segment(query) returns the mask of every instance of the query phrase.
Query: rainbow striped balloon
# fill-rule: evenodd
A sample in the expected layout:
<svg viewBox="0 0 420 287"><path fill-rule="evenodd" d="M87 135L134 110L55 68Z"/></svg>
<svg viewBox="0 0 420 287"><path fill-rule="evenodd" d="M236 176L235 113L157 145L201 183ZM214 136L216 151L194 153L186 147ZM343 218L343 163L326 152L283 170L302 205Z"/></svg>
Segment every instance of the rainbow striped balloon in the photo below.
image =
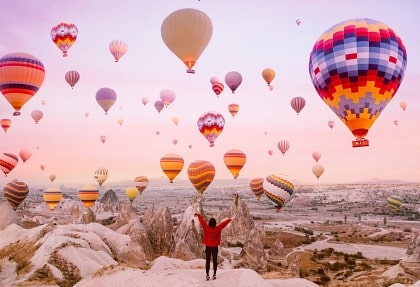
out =
<svg viewBox="0 0 420 287"><path fill-rule="evenodd" d="M265 178L264 185L264 193L270 200L274 202L274 203L278 212L283 206L283 205L289 201L294 191L294 186L291 182L276 175L270 175Z"/></svg>
<svg viewBox="0 0 420 287"><path fill-rule="evenodd" d="M27 196L29 192L29 188L28 188L27 184L22 181L16 179L6 184L6 185L3 190L3 192L4 196L11 205L12 206L15 211L17 208L23 201Z"/></svg>

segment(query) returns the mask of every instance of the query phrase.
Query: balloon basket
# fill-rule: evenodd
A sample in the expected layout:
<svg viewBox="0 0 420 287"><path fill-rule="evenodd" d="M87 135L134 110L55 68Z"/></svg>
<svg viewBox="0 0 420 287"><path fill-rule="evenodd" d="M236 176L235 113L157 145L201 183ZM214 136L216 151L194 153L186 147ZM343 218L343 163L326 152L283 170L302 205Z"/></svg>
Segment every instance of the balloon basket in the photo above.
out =
<svg viewBox="0 0 420 287"><path fill-rule="evenodd" d="M188 73L195 74L195 70L190 68L189 68L185 71Z"/></svg>
<svg viewBox="0 0 420 287"><path fill-rule="evenodd" d="M369 141L367 139L361 138L359 138L353 141L352 142L352 147L360 147L369 146Z"/></svg>
<svg viewBox="0 0 420 287"><path fill-rule="evenodd" d="M13 116L19 116L21 113L19 111L15 111L13 114Z"/></svg>

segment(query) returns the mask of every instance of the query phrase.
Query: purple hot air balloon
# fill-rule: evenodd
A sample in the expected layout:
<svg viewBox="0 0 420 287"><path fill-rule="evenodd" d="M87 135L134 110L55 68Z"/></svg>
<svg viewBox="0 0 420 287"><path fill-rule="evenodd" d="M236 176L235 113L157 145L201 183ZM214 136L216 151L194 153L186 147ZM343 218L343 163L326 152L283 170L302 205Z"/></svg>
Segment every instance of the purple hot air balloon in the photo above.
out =
<svg viewBox="0 0 420 287"><path fill-rule="evenodd" d="M116 93L113 89L109 88L102 88L97 91L96 96L96 100L105 112L105 114L108 114L109 109L113 106L116 101L117 97Z"/></svg>
<svg viewBox="0 0 420 287"><path fill-rule="evenodd" d="M164 105L163 101L157 100L156 102L155 100L154 106L157 111L158 111L159 114L162 109L163 109Z"/></svg>
<svg viewBox="0 0 420 287"><path fill-rule="evenodd" d="M176 95L174 91L169 89L165 89L160 92L160 97L162 101L163 102L165 107L166 107L174 101L176 97Z"/></svg>
<svg viewBox="0 0 420 287"><path fill-rule="evenodd" d="M235 71L230 71L232 72L228 72L225 77L225 81L228 87L231 89L232 93L235 93L236 89L239 87L242 82L242 76L239 72Z"/></svg>

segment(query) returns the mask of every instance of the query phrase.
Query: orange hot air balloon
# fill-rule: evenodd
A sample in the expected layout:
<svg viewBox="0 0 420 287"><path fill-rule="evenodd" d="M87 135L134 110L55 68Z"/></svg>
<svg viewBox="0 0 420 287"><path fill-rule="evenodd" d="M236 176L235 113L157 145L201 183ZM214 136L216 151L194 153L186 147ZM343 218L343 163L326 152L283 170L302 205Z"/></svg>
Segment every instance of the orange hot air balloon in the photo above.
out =
<svg viewBox="0 0 420 287"><path fill-rule="evenodd" d="M6 184L6 185L3 190L3 192L4 196L11 205L12 206L14 210L16 210L18 206L22 203L27 196L29 192L29 188L28 188L27 184L22 181L16 179Z"/></svg>
<svg viewBox="0 0 420 287"><path fill-rule="evenodd" d="M72 89L74 89L73 88L79 80L80 78L80 73L74 70L69 70L71 71L66 72L65 77L66 82L70 85Z"/></svg>
<svg viewBox="0 0 420 287"><path fill-rule="evenodd" d="M18 163L18 156L15 155L10 153L4 153L0 154L0 169L3 171L6 176L15 168Z"/></svg>
<svg viewBox="0 0 420 287"><path fill-rule="evenodd" d="M193 185L199 194L203 194L213 180L215 176L215 168L212 163L204 160L196 160L190 164L187 170L189 180Z"/></svg>
<svg viewBox="0 0 420 287"><path fill-rule="evenodd" d="M138 176L134 179L134 183L136 187L140 194L145 190L148 185L149 181L149 179L145 176Z"/></svg>
<svg viewBox="0 0 420 287"><path fill-rule="evenodd" d="M31 117L32 117L36 125L41 120L43 116L43 112L39 110L33 110L31 113Z"/></svg>
<svg viewBox="0 0 420 287"><path fill-rule="evenodd" d="M266 82L269 88L272 87L271 83L275 77L276 73L275 72L272 68L267 68L262 71L262 76L263 78ZM272 90L271 88L270 90Z"/></svg>
<svg viewBox="0 0 420 287"><path fill-rule="evenodd" d="M115 60L115 62L118 62L121 57L125 55L128 49L128 46L124 41L120 40L114 40L110 42L109 46L109 50L110 52L113 56Z"/></svg>
<svg viewBox="0 0 420 287"><path fill-rule="evenodd" d="M404 112L406 110L407 106L408 106L406 102L402 101L401 100L400 105L401 108Z"/></svg>
<svg viewBox="0 0 420 287"><path fill-rule="evenodd" d="M79 198L83 204L86 208L90 208L92 206L99 196L99 191L97 187L92 185L85 185L80 188L78 194Z"/></svg>
<svg viewBox="0 0 420 287"><path fill-rule="evenodd" d="M126 188L125 192L128 199L132 202L139 194L139 192L137 188L135 187L129 187L127 188Z"/></svg>
<svg viewBox="0 0 420 287"><path fill-rule="evenodd" d="M180 155L173 153L169 153L160 158L160 165L162 170L168 178L170 181L170 183L173 183L173 181L178 174L179 174L182 169L184 165L184 160Z"/></svg>
<svg viewBox="0 0 420 287"><path fill-rule="evenodd" d="M1 126L6 134L7 131L10 127L12 122L11 119L1 119L0 122Z"/></svg>
<svg viewBox="0 0 420 287"><path fill-rule="evenodd" d="M315 152L312 153L312 156L315 161L318 162L321 157L321 154L320 153L315 151Z"/></svg>
<svg viewBox="0 0 420 287"><path fill-rule="evenodd" d="M317 164L313 166L312 169L313 174L319 179L319 178L324 172L324 167L321 165Z"/></svg>
<svg viewBox="0 0 420 287"><path fill-rule="evenodd" d="M211 111L213 112L207 112L201 115L198 120L197 125L198 128L202 135L207 139L210 144L210 148L214 146L214 143L217 138L223 130L225 122L224 118L220 113Z"/></svg>
<svg viewBox="0 0 420 287"><path fill-rule="evenodd" d="M46 202L50 209L50 210L54 210L55 208L61 200L63 196L63 194L60 188L55 187L51 187L46 189L45 189L43 193L43 198L45 202Z"/></svg>
<svg viewBox="0 0 420 287"><path fill-rule="evenodd" d="M54 182L55 178L56 180L56 175L55 174L51 174L50 176L49 174L49 178L51 182Z"/></svg>
<svg viewBox="0 0 420 287"><path fill-rule="evenodd" d="M246 162L246 154L242 151L238 149L232 149L227 151L224 155L224 162L227 167L232 174L235 180L239 175L239 173L241 169L242 169Z"/></svg>
<svg viewBox="0 0 420 287"><path fill-rule="evenodd" d="M117 122L121 127L124 122L124 119L123 118L119 118L117 121Z"/></svg>
<svg viewBox="0 0 420 287"><path fill-rule="evenodd" d="M277 145L278 148L282 154L284 156L286 152L287 152L290 147L290 145L288 141L286 140L280 140Z"/></svg>
<svg viewBox="0 0 420 287"><path fill-rule="evenodd" d="M19 151L19 155L23 162L24 163L32 156L32 152L28 149L22 149Z"/></svg>
<svg viewBox="0 0 420 287"><path fill-rule="evenodd" d="M228 109L233 118L234 118L237 113L238 113L239 109L239 105L237 104L236 104L232 103L234 104L229 104L228 107Z"/></svg>
<svg viewBox="0 0 420 287"><path fill-rule="evenodd" d="M211 39L213 31L213 26L210 18L203 12L199 10L190 8L186 8L184 9L176 10L165 18L161 27L161 37L166 45L187 67L187 73L196 73L192 68L193 68L201 54L207 46Z"/></svg>
<svg viewBox="0 0 420 287"><path fill-rule="evenodd" d="M254 194L257 198L259 200L264 193L264 189L263 185L264 181L264 178L256 177L257 178L252 178L250 181L250 188Z"/></svg>
<svg viewBox="0 0 420 287"><path fill-rule="evenodd" d="M27 101L32 98L39 89L43 82L45 77L45 73L44 66L40 60L30 54L24 53L12 53L4 56L0 59L0 91L6 99L15 110L13 114L15 116L20 115L20 110Z"/></svg>
<svg viewBox="0 0 420 287"><path fill-rule="evenodd" d="M74 24L70 23L59 23L59 24L53 27L52 28L50 33L52 40L57 47L62 51L63 55L63 57L67 57L68 51L77 39L78 31L77 27Z"/></svg>

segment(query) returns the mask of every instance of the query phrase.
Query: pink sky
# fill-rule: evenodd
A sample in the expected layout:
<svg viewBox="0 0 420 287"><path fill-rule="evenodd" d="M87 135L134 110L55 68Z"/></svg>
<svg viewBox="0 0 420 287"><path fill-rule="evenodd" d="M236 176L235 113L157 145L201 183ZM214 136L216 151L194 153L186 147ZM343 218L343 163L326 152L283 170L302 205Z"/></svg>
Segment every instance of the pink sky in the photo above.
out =
<svg viewBox="0 0 420 287"><path fill-rule="evenodd" d="M31 149L34 155L25 163L21 162L7 177L0 177L1 185L17 177L27 183L51 185L48 175L56 174L55 184L94 184L93 172L103 166L109 169L109 182L145 175L150 178L164 176L158 161L164 154L174 152L184 157L185 166L177 178L187 179L187 165L198 159L211 161L216 168L216 178L233 178L223 161L223 154L230 149L240 149L246 153L247 161L238 178L264 177L270 174L286 174L289 178L312 183L345 182L364 180L374 177L418 181L420 170L420 139L417 125L420 119L419 100L415 98L420 77L420 39L418 35L420 3L408 1L403 5L393 1L265 1L256 6L255 1L188 0L174 1L126 1L122 4L114 1L32 1L16 0L8 3L0 20L0 55L15 52L31 53L42 61L46 70L46 78L39 91L24 106L19 117L12 117L13 110L3 96L0 100L0 118L12 118L13 124L7 133L0 132L1 151L17 154L23 148ZM369 131L370 147L351 148L352 134L318 96L311 82L308 70L309 55L314 43L325 30L338 22L359 17L371 18L386 23L402 38L407 50L408 59L404 79L396 95ZM186 7L200 9L212 19L213 37L196 64L196 74L185 74L185 66L163 43L160 32L163 19L173 11ZM223 113L226 121L224 129L212 149L195 124L202 113L213 110ZM51 28L61 22L75 23L80 32L66 59L49 37ZM221 80L230 71L239 71L244 79L234 95L227 87L218 98L211 89L210 78L216 76ZM95 100L96 90L107 86L117 91L117 101L106 116ZM152 105L164 88L176 91L176 100L159 114ZM116 39L124 40L128 45L128 51L117 64L108 50L109 42ZM325 172L318 181L312 172L314 150L320 152ZM262 70L268 67L275 69L274 89L271 93L261 76ZM290 106L290 99L296 96L304 97L307 105L298 116ZM69 70L78 70L81 78L72 91L63 76ZM290 150L283 157L277 148L277 141L287 139L290 143ZM34 109L42 109L44 116L36 126L30 115ZM226 107L231 103L240 104L240 110L234 119ZM405 100L409 105L405 113L398 105ZM171 121L173 115L181 118L177 127ZM327 124L329 120L335 120L335 126L331 131ZM107 142L103 145L98 137L107 135ZM141 101L144 96L150 99L145 107ZM122 127L116 123L119 118L125 119ZM267 153L270 148L274 151L272 157ZM42 163L46 166L44 172L39 168ZM298 27L295 21L299 18L302 22ZM399 120L398 126L394 126L393 120ZM175 146L172 142L173 138L179 140Z"/></svg>

